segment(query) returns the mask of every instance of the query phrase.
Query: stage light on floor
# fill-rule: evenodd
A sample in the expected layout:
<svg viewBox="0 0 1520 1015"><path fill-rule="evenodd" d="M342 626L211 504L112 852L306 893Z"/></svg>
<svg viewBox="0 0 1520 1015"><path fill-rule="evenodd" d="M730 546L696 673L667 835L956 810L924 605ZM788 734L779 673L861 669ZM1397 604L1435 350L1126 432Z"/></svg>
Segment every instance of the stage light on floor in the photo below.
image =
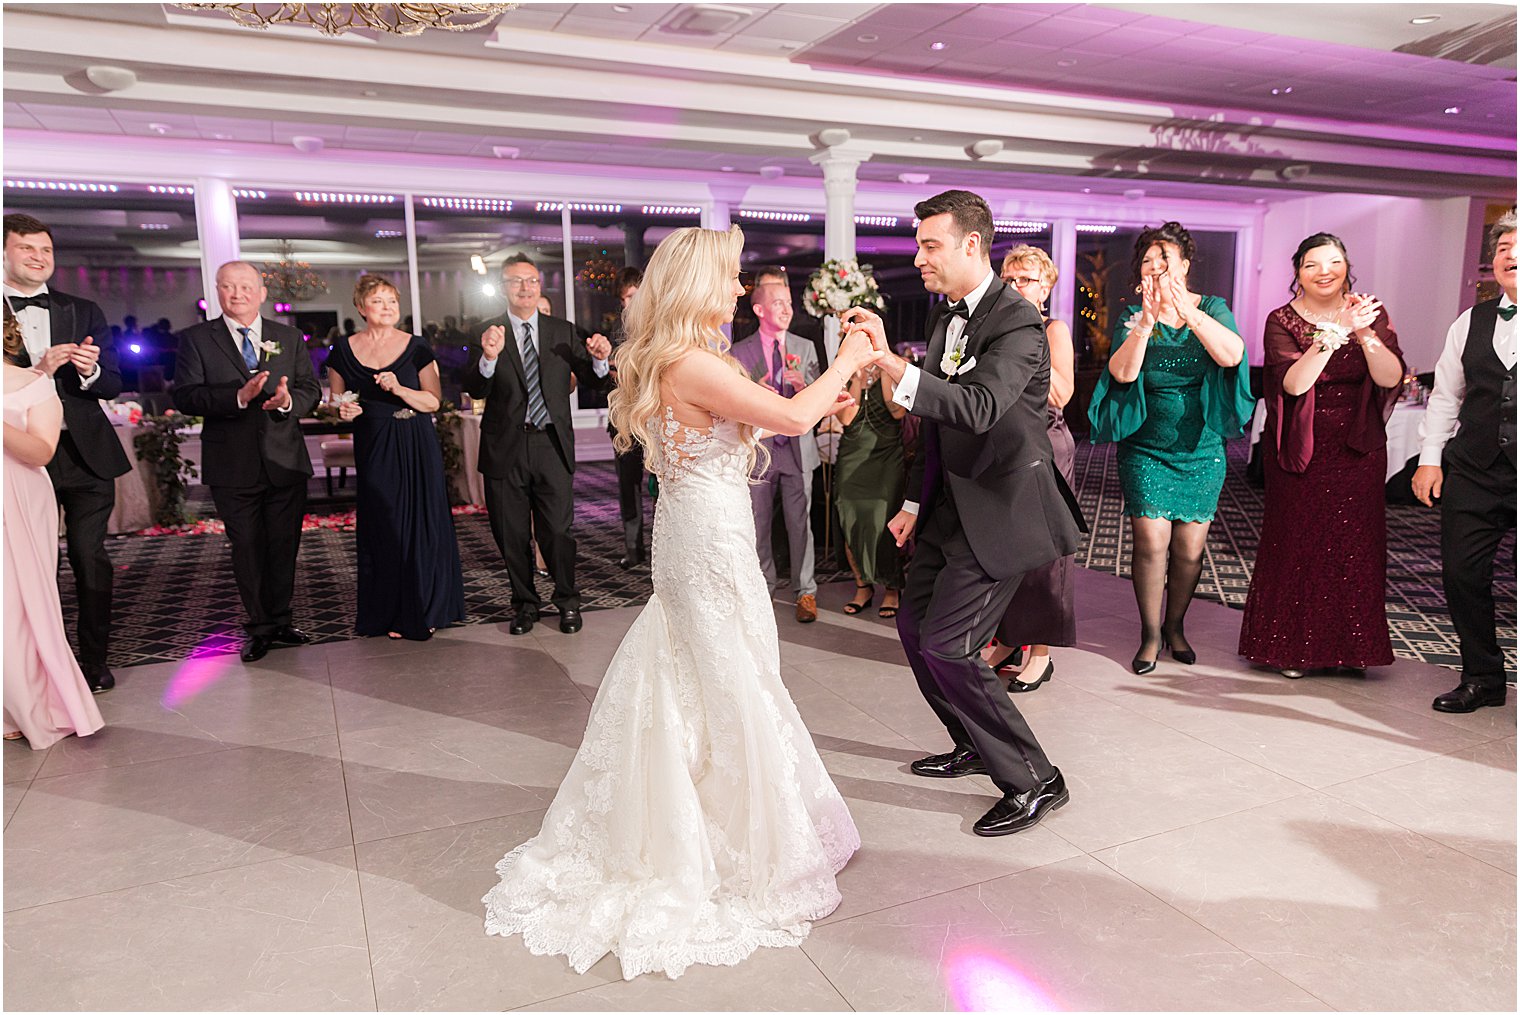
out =
<svg viewBox="0 0 1520 1015"><path fill-rule="evenodd" d="M947 963L946 981L955 1009L961 1011L1059 1011L1062 1007L1047 994L1040 984L1004 957L993 954L973 951L952 956Z"/></svg>

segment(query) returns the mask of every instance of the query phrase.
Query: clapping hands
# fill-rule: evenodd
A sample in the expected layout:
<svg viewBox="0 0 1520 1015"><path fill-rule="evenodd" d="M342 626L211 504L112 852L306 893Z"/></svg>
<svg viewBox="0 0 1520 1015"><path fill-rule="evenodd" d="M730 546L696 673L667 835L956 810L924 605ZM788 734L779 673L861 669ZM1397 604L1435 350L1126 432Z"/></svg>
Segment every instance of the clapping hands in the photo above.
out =
<svg viewBox="0 0 1520 1015"><path fill-rule="evenodd" d="M1370 294L1351 293L1346 296L1346 304L1349 315L1349 323L1351 330L1364 340L1373 335L1372 327L1382 309L1382 302Z"/></svg>

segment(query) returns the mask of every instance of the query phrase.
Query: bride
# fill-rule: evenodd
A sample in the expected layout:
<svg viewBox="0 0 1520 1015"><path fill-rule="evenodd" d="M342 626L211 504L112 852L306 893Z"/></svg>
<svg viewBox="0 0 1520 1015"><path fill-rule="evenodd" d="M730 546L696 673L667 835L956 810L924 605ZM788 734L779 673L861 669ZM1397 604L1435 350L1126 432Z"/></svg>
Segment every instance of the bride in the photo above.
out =
<svg viewBox="0 0 1520 1015"><path fill-rule="evenodd" d="M878 357L863 332L845 337L832 367L789 400L750 380L726 352L729 343L720 331L744 290L738 279L743 233L736 227L726 232L683 227L660 243L626 315L627 340L617 352L618 386L610 401L620 452L639 442L661 484L653 531L653 594L618 649L600 685L582 743L535 837L510 852L497 866L501 882L484 897L487 934L520 935L534 954L562 954L582 973L610 951L618 957L625 980L655 970L676 978L691 964L734 965L762 946L799 946L814 921L832 912L841 901L834 877L860 845L859 835L781 680L778 637L770 596L759 566L748 483L764 430L798 437L851 402L842 392L851 375Z"/></svg>

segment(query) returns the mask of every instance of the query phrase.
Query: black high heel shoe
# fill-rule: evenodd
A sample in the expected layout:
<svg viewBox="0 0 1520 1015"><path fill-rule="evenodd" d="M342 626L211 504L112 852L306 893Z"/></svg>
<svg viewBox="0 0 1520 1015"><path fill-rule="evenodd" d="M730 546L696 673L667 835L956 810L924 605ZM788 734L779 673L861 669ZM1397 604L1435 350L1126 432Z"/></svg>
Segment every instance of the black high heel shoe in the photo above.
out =
<svg viewBox="0 0 1520 1015"><path fill-rule="evenodd" d="M1180 632L1175 637L1181 641L1185 647L1179 648L1172 644L1172 637L1163 631L1163 645L1170 653L1175 661L1185 665L1194 665L1198 659L1196 653Z"/></svg>
<svg viewBox="0 0 1520 1015"><path fill-rule="evenodd" d="M1154 671L1158 665L1156 659L1146 660L1137 655L1132 660L1131 665L1132 671L1138 675L1145 675Z"/></svg>
<svg viewBox="0 0 1520 1015"><path fill-rule="evenodd" d="M1017 676L1011 677L1007 686L1008 693L1024 693L1032 691L1052 678L1055 669L1053 658L1048 655L1036 658L1043 658L1047 660L1047 664L1039 678L1031 682L1025 682Z"/></svg>

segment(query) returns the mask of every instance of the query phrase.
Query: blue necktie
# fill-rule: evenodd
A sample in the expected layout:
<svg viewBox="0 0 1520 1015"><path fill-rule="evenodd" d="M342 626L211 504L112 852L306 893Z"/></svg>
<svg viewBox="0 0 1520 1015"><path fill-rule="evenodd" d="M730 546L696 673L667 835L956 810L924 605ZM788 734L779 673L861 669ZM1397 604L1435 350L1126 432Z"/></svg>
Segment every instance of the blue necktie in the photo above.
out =
<svg viewBox="0 0 1520 1015"><path fill-rule="evenodd" d="M242 355L248 370L253 371L257 368L258 354L251 338L252 327L245 326L236 328L242 334Z"/></svg>
<svg viewBox="0 0 1520 1015"><path fill-rule="evenodd" d="M523 364L529 404L529 421L536 427L542 428L548 421L549 417L540 382L539 360L530 324L523 323Z"/></svg>

